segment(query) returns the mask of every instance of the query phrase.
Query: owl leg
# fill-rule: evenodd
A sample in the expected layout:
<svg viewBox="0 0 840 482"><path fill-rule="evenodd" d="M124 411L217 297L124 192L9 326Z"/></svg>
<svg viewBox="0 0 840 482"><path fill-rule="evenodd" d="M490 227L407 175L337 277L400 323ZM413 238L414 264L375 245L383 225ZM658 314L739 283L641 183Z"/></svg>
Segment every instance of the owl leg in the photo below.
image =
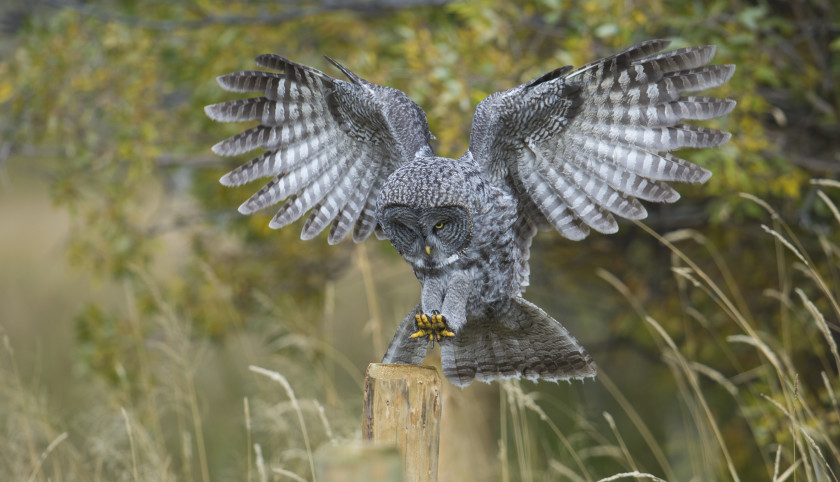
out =
<svg viewBox="0 0 840 482"><path fill-rule="evenodd" d="M449 337L454 336L454 332L450 330L446 322L446 318L441 312L441 307L444 301L444 295L446 291L446 282L441 278L430 278L424 279L421 297L421 302L422 310L415 315L415 323L417 331L410 336L414 338L428 337L429 340L436 341L440 341L442 337Z"/></svg>
<svg viewBox="0 0 840 482"><path fill-rule="evenodd" d="M422 312L415 315L417 331L410 337L415 338L426 337L434 341L439 341L443 338L455 336L455 332L466 322L466 304L472 284L468 275L464 273L459 273L449 276L448 283L441 278L431 278L424 281L422 293Z"/></svg>
<svg viewBox="0 0 840 482"><path fill-rule="evenodd" d="M451 330L456 332L460 330L466 322L467 303L473 288L472 276L464 272L460 272L451 276L443 300L441 310L447 324Z"/></svg>
<svg viewBox="0 0 840 482"><path fill-rule="evenodd" d="M440 313L446 290L446 282L441 278L437 278L429 277L424 280L421 293L421 312L430 313L434 311L439 311Z"/></svg>

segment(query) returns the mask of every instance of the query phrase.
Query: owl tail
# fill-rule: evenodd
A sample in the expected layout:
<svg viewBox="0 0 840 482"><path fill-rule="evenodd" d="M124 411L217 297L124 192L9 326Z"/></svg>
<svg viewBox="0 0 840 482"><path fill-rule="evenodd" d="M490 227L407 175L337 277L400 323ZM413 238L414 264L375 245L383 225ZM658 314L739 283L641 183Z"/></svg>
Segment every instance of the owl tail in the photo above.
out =
<svg viewBox="0 0 840 482"><path fill-rule="evenodd" d="M441 342L441 357L444 375L454 384L462 387L468 385L475 379L486 382L498 379L514 378L543 379L554 381L595 377L596 366L587 352L563 326L535 305L522 298L511 299L487 318L470 320L457 332L455 337Z"/></svg>
<svg viewBox="0 0 840 482"><path fill-rule="evenodd" d="M470 319L456 333L455 337L440 342L443 373L450 382L461 387L469 385L475 379L486 382L498 379L513 378L544 379L554 381L595 377L596 367L588 353L563 326L534 304L518 297L509 299L487 317ZM424 339L413 339L409 336L415 331L414 316L420 309L419 304L400 325L383 359L383 363L421 364L432 344Z"/></svg>

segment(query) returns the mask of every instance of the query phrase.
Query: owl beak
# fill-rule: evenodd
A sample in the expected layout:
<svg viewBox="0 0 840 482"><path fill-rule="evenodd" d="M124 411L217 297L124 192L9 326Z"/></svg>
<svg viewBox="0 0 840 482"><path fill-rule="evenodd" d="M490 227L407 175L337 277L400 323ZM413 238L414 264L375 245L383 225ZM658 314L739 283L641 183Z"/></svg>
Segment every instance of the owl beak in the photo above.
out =
<svg viewBox="0 0 840 482"><path fill-rule="evenodd" d="M427 255L431 255L431 249L429 245L426 245L425 247L425 251Z"/></svg>

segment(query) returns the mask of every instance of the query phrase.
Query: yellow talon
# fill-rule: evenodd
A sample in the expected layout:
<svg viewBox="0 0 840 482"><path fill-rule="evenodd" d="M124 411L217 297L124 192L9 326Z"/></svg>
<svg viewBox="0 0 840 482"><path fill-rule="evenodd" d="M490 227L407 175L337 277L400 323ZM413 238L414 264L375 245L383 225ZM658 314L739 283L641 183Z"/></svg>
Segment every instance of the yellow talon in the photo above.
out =
<svg viewBox="0 0 840 482"><path fill-rule="evenodd" d="M416 338L427 335L427 331L423 327L423 321L420 314L415 314L415 320L418 330L414 333L410 335L410 338Z"/></svg>
<svg viewBox="0 0 840 482"><path fill-rule="evenodd" d="M412 338L418 338L428 336L430 341L439 341L444 337L450 337L455 336L455 332L451 330L446 325L446 319L439 313L435 312L432 316L421 313L414 315L414 320L417 325L417 331L408 336Z"/></svg>
<svg viewBox="0 0 840 482"><path fill-rule="evenodd" d="M445 319L440 313L430 315L422 314L416 314L415 319L417 331L409 336L412 338L418 338L428 336L430 341L440 341L442 337L452 337L456 335L452 330L448 329Z"/></svg>
<svg viewBox="0 0 840 482"><path fill-rule="evenodd" d="M423 337L427 335L432 336L432 327L426 314L416 314L415 319L417 327L417 331L409 336L412 338L416 338Z"/></svg>

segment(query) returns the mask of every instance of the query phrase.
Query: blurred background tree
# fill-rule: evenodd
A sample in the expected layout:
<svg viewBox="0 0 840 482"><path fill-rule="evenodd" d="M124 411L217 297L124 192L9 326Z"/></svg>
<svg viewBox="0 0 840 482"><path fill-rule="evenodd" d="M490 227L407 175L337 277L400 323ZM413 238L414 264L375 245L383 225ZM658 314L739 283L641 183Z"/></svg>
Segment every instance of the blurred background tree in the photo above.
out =
<svg viewBox="0 0 840 482"><path fill-rule="evenodd" d="M454 392L448 400L464 426L483 424L471 440L453 429L441 470L484 470L490 479L599 478L623 470L644 470L665 478L769 478L778 446L786 448L780 464L809 477L817 473L800 459L811 449L789 431L788 419L759 394L801 399L828 440L838 440L837 373L830 351L838 326L836 307L814 273L836 281L838 223L829 201L838 194L810 183L812 177L835 179L840 171L840 71L837 8L829 1L527 1L523 2L420 0L97 2L12 0L0 7L0 182L6 288L0 295L0 321L7 335L8 369L2 367L6 437L0 444L0 470L29 477L114 480L131 472L135 478L240 480L254 475L257 453L274 467L310 477L299 430L311 431L312 444L355 436L361 401L359 385L364 365L380 358L395 326L418 297L418 283L386 242L328 247L324 239L302 243L294 226L277 232L267 229L270 214L242 217L234 210L256 187L222 188L216 180L239 161L213 157L208 147L241 127L213 123L203 115L202 106L230 98L214 84L216 75L253 67L251 57L271 51L337 75L320 56L329 54L369 81L400 88L425 109L441 155L458 156L466 148L473 108L485 96L566 64L581 65L647 38L670 38L674 47L711 43L718 47L715 62L737 64L734 79L714 93L738 100L736 111L711 125L734 133L724 148L686 154L715 174L705 186L678 186L684 198L677 205L649 206L649 227L683 241L680 247L732 295L739 314L778 343L798 377L795 389L766 377L766 358L754 350L721 347L744 328L701 281L695 285L674 252L640 228L625 222L619 234L574 243L548 233L536 238L530 298L558 317L590 350L609 380L566 387L505 384ZM717 449L713 429L694 419L700 405L675 371L665 343L643 316L658 320L686 357L721 379L704 387L726 450ZM251 363L278 370L291 381L304 404L309 428L298 427L283 393L246 370ZM820 253L807 271L791 265L792 254L759 227L762 222L797 238L799 251ZM792 323L809 313L806 298L825 316L830 335ZM576 435L569 443L535 423L542 414ZM64 432L68 434L44 465L40 454ZM32 267L64 260L73 266L54 273ZM612 413L623 442L616 442L601 412ZM741 198L744 191L774 206L773 217L757 202ZM810 434L830 461L837 448ZM54 239L48 254L32 239ZM73 281L46 283L33 272ZM533 400L545 400L541 415L529 408ZM54 209L41 204L47 193ZM470 453L458 446L484 447Z"/></svg>

